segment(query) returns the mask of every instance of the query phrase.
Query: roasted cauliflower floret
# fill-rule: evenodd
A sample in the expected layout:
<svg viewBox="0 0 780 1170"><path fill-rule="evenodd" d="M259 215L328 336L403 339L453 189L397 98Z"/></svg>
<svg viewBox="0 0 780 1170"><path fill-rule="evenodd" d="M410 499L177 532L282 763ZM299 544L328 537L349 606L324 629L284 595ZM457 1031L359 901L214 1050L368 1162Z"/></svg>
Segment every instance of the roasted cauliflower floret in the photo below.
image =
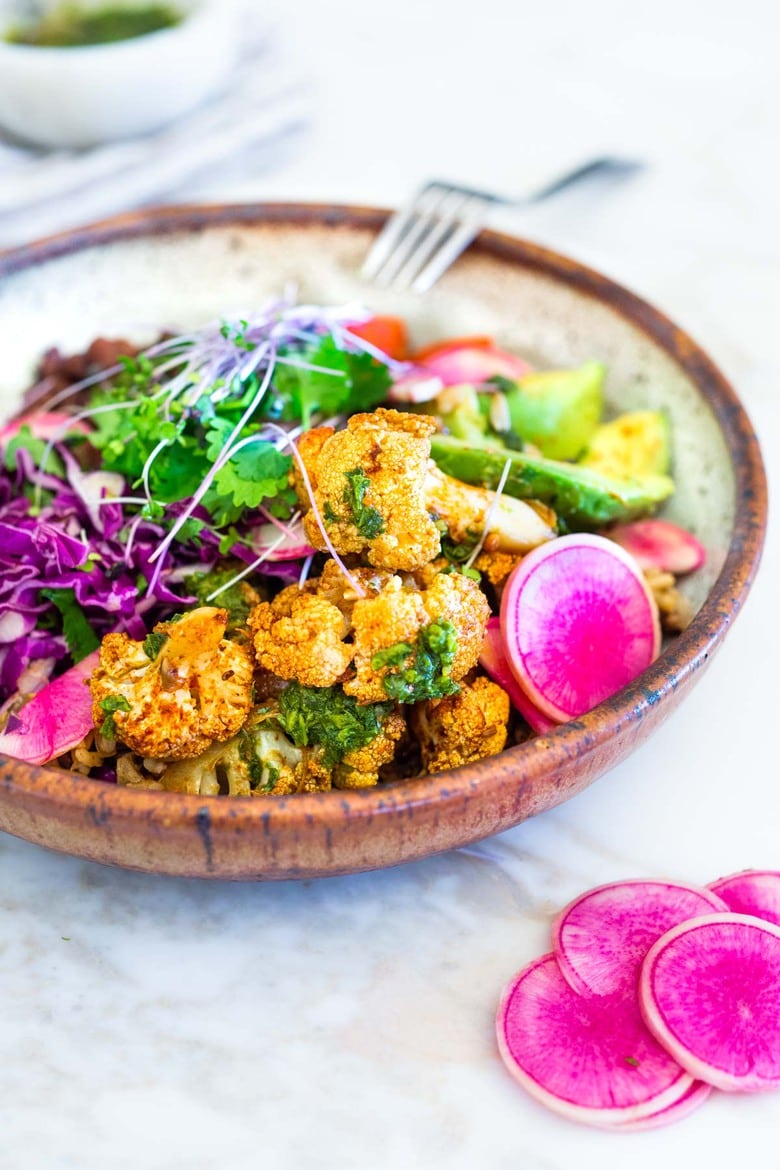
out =
<svg viewBox="0 0 780 1170"><path fill-rule="evenodd" d="M333 562L326 565L321 577L308 581L302 590L295 585L283 590L273 602L260 604L249 617L257 659L264 670L307 687L329 687L340 681L346 694L364 705L390 700L406 703L451 693L457 683L477 662L489 613L488 602L475 581L459 573L439 572L428 566L417 574L400 575L378 570L355 570L354 579L365 595L361 597Z"/></svg>
<svg viewBox="0 0 780 1170"><path fill-rule="evenodd" d="M284 679L295 679L308 686L327 687L336 682L346 671L351 661L353 651L343 640L348 631L348 622L338 607L310 590L300 590L295 584L282 590L272 602L259 604L251 613L249 619L257 661L261 667Z"/></svg>
<svg viewBox="0 0 780 1170"><path fill-rule="evenodd" d="M285 795L300 791L315 791L319 786L316 771L308 767L307 753L296 747L279 726L274 717L276 708L272 706L253 715L241 731L225 743L215 744L196 759L169 764L160 776L160 787L166 790L192 793L201 796L225 794L233 796Z"/></svg>
<svg viewBox="0 0 780 1170"><path fill-rule="evenodd" d="M313 496L331 542L339 554L358 554L378 569L413 570L433 559L440 550L440 535L424 500L424 488L430 457L430 436L436 424L426 417L378 408L373 413L352 415L345 429L317 428L302 437L298 449L307 471ZM313 510L304 516L304 528L310 544L323 551L327 547ZM304 508L312 505L309 494L299 472L295 483Z"/></svg>
<svg viewBox="0 0 780 1170"><path fill-rule="evenodd" d="M203 606L174 621L159 623L144 642L136 642L123 633L108 634L101 643L99 664L90 680L95 726L143 756L166 761L195 758L217 741L227 740L239 730L251 710L254 663L250 651L242 644L223 639L228 617L224 609Z"/></svg>
<svg viewBox="0 0 780 1170"><path fill-rule="evenodd" d="M457 680L465 676L477 663L484 639L485 630L490 614L489 605L477 582L459 572L441 573L426 581L423 595L425 608L430 622L450 622L455 630L457 642L450 675Z"/></svg>
<svg viewBox="0 0 780 1170"><path fill-rule="evenodd" d="M440 552L442 532L455 544L474 544L483 534L486 523L488 548L513 553L524 552L555 536L556 515L548 508L463 483L441 472L430 459L430 436L437 424L428 417L378 408L374 413L351 416L345 429L317 428L303 435L298 448L308 476L308 486L298 470L295 483L303 508L310 508L312 496L336 553L361 555L379 569L413 571L432 561ZM321 551L328 547L313 509L304 516L304 528L311 543Z"/></svg>
<svg viewBox="0 0 780 1170"><path fill-rule="evenodd" d="M503 689L488 678L480 676L462 683L458 693L446 698L422 702L410 710L410 728L417 736L426 772L436 773L500 753L506 744L510 707L509 697Z"/></svg>
<svg viewBox="0 0 780 1170"><path fill-rule="evenodd" d="M427 567L411 578L393 577L377 597L364 599L355 603L352 615L354 650L354 676L345 679L344 690L362 702L373 702L389 696L401 702L412 703L425 698L439 697L457 691L457 682L477 664L490 611L486 598L472 579L456 572L437 572Z"/></svg>
<svg viewBox="0 0 780 1170"><path fill-rule="evenodd" d="M522 558L518 555L499 551L490 551L485 547L477 557L473 567L483 575L492 586L501 587Z"/></svg>
<svg viewBox="0 0 780 1170"><path fill-rule="evenodd" d="M378 735L364 746L347 753L340 762L334 766L332 777L333 786L341 789L371 787L378 783L380 769L393 761L398 744L406 729L406 721L399 712L393 711L385 719Z"/></svg>
<svg viewBox="0 0 780 1170"><path fill-rule="evenodd" d="M139 763L127 755L119 780L128 786L184 792L200 796L279 796L297 793L372 786L378 783L379 769L393 760L397 744L407 728L404 718L388 704L373 708L360 708L336 688L304 688L294 684L286 700L271 702L256 710L239 733L226 742L215 744L195 759L170 763L160 769L157 761L147 759Z"/></svg>

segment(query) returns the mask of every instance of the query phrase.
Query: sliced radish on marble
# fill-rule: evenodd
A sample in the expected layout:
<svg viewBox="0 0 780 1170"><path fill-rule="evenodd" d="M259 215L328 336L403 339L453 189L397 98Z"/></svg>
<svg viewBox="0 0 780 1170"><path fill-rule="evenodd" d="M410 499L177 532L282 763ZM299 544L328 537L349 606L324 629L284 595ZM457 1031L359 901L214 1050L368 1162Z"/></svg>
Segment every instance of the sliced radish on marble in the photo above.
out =
<svg viewBox="0 0 780 1170"><path fill-rule="evenodd" d="M692 1087L693 1079L652 1037L642 1022L635 994L604 997L578 995L564 980L554 954L548 954L531 963L512 980L501 999L497 1016L498 1047L509 1071L530 1094L553 1110L573 1120L599 1126L638 1121L681 1101Z"/></svg>
<svg viewBox="0 0 780 1170"><path fill-rule="evenodd" d="M643 963L639 986L641 1011L647 1026L663 1047L694 1077L726 1091L753 1091L780 1087L780 927L757 918L739 914L721 913L679 924L656 941Z"/></svg>
<svg viewBox="0 0 780 1170"><path fill-rule="evenodd" d="M701 1106L713 1092L712 1086L700 1081L695 1081L683 1097L678 1101L648 1116L631 1121L624 1121L608 1127L614 1131L621 1132L632 1132L660 1128L684 1119Z"/></svg>
<svg viewBox="0 0 780 1170"><path fill-rule="evenodd" d="M557 915L552 926L553 947L564 977L574 990L582 994L607 995L621 989L635 989L643 960L654 942L674 926L693 917L727 909L725 902L713 891L700 887L666 881L636 879L607 884L588 891L574 900Z"/></svg>
<svg viewBox="0 0 780 1170"><path fill-rule="evenodd" d="M749 870L719 879L708 887L725 902L729 910L737 913L755 916L780 926L780 872Z"/></svg>

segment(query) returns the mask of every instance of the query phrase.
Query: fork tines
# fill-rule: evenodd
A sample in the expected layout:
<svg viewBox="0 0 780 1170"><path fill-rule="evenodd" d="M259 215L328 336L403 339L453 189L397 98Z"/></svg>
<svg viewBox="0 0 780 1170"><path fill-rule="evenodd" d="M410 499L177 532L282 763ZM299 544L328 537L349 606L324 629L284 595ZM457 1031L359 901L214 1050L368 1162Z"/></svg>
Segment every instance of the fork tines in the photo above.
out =
<svg viewBox="0 0 780 1170"><path fill-rule="evenodd" d="M487 211L497 200L493 196L451 184L435 181L421 188L409 206L390 217L375 242L362 268L362 276L382 286L391 286L400 290L426 291L473 240L484 224Z"/></svg>

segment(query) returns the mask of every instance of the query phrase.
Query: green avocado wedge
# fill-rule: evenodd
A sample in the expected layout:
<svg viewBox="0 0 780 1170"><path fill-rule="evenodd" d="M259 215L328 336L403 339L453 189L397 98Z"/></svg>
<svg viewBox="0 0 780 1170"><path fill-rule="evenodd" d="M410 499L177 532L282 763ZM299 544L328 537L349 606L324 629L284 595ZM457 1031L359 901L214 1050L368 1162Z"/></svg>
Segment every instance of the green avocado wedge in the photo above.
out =
<svg viewBox="0 0 780 1170"><path fill-rule="evenodd" d="M551 507L568 530L595 530L616 522L624 522L650 513L675 490L673 481L666 475L650 475L635 479L622 481L609 478L582 466L550 460L495 446L483 447L450 436L436 435L431 439L431 456L442 471L467 483L496 489L508 459L511 467L503 491L516 498L537 500Z"/></svg>
<svg viewBox="0 0 780 1170"><path fill-rule="evenodd" d="M600 421L604 406L603 391L605 368L600 362L589 362L578 369L535 371L522 378L505 390L505 394L513 431L538 448L546 458L564 460L577 459L587 448Z"/></svg>
<svg viewBox="0 0 780 1170"><path fill-rule="evenodd" d="M582 465L609 477L623 479L668 473L671 460L671 436L669 422L665 414L659 411L635 411L621 415L613 420L598 427L591 437L588 449L580 461Z"/></svg>

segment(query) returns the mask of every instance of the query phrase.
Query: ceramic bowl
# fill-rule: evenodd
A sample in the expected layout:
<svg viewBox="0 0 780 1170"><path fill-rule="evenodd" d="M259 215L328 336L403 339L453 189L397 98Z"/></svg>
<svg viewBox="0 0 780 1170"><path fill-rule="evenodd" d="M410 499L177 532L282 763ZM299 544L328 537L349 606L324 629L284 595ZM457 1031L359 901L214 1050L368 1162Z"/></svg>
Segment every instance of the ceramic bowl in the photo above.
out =
<svg viewBox="0 0 780 1170"><path fill-rule="evenodd" d="M104 862L160 873L239 879L310 877L388 866L457 847L514 825L570 798L623 759L656 729L698 680L734 622L758 566L765 527L766 489L760 452L748 419L731 387L696 343L657 311L600 274L527 242L486 231L432 292L419 299L362 286L356 273L385 212L329 206L256 205L168 209L124 217L0 255L0 411L10 415L42 349L52 344L77 351L99 334L151 339L162 327L187 326L256 305L293 280L304 300L337 303L360 300L374 310L405 315L419 344L444 335L487 333L544 365L569 365L599 357L609 369L607 396L613 408L661 407L671 415L677 491L665 514L691 527L708 549L708 563L686 585L698 612L692 624L636 682L584 717L490 759L447 773L368 790L301 795L285 799L227 799L130 790L0 758L0 828L45 846Z"/></svg>
<svg viewBox="0 0 780 1170"><path fill-rule="evenodd" d="M236 62L240 44L239 18L233 0L174 0L173 7L182 13L182 21L174 27L123 41L84 47L50 48L11 44L0 40L0 124L24 141L43 147L76 149L150 133L186 114L220 90L226 83ZM13 0L0 0L0 34L12 23L21 6Z"/></svg>

